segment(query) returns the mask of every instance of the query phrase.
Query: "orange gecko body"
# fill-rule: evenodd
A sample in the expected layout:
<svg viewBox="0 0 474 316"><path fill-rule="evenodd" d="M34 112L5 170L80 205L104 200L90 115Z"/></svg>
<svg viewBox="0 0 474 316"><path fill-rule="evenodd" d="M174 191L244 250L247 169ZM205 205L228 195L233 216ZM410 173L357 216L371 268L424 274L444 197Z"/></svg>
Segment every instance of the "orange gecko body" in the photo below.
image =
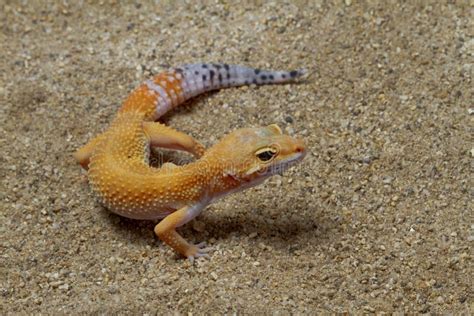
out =
<svg viewBox="0 0 474 316"><path fill-rule="evenodd" d="M289 82L301 76L303 71L265 71L239 66L231 66L224 64L193 64L174 69L157 75L134 90L125 101L109 128L75 153L76 160L87 170L91 187L105 206L113 212L125 217L139 219L164 219L154 227L157 236L179 253L191 260L206 255L209 249L202 244L194 245L188 243L176 232L176 228L188 222L200 213L208 204L225 195L257 185L269 177L302 160L306 152L305 146L301 140L283 134L277 125L273 124L265 127L241 129L229 134L208 150L193 138L155 121L166 112L196 95L211 90L248 84L265 84ZM196 161L182 166L166 163L158 169L149 165L150 146L186 151L197 157Z"/></svg>

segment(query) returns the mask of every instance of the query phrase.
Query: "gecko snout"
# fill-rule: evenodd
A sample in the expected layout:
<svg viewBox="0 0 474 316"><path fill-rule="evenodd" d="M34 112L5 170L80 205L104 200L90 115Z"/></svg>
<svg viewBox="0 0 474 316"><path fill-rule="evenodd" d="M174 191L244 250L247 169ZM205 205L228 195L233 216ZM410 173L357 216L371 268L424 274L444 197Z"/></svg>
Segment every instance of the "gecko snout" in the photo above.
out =
<svg viewBox="0 0 474 316"><path fill-rule="evenodd" d="M295 152L300 153L306 152L305 151L305 147L301 145L296 145L295 148Z"/></svg>
<svg viewBox="0 0 474 316"><path fill-rule="evenodd" d="M304 140L298 139L297 140L294 146L294 152L297 153L302 154L302 158L303 157L306 155L306 147L303 141Z"/></svg>

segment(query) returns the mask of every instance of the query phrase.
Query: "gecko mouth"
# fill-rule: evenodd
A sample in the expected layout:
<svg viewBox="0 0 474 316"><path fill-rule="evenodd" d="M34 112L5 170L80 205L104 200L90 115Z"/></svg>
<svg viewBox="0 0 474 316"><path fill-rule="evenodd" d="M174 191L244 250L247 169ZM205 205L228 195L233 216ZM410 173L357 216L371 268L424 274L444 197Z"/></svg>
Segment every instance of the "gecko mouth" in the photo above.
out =
<svg viewBox="0 0 474 316"><path fill-rule="evenodd" d="M265 170L263 174L266 176L270 176L278 174L281 175L288 169L293 166L297 164L305 157L306 153L307 152L298 152L291 157L279 162L276 164L271 166Z"/></svg>

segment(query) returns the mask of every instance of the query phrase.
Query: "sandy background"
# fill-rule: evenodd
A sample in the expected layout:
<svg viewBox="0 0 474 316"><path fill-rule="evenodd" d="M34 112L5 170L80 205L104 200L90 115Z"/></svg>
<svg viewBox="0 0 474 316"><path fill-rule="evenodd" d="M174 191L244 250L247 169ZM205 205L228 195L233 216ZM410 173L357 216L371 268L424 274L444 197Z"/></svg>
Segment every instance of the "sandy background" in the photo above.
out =
<svg viewBox="0 0 474 316"><path fill-rule="evenodd" d="M474 231L472 192L474 27L472 2L452 1L441 4L426 1L386 2L336 1L332 4L316 1L303 5L273 1L261 6L245 5L235 6L221 2L196 5L118 5L115 0L97 4L67 5L65 1L22 4L17 1L0 1L0 140L1 144L0 313L16 312L53 314L69 312L122 313L246 313L346 311L357 312L394 311L474 313L472 252ZM98 204L88 186L85 175L70 155L108 125L126 94L149 76L169 67L198 61L236 63L262 68L287 69L306 67L313 73L309 82L302 84L231 89L201 97L166 118L166 122L210 145L234 128L278 123L286 132L304 137L310 152L303 165L258 187L214 203L193 223L181 230L189 241L208 241L214 248L211 260L200 260L192 267L153 236L153 222L132 221L111 214Z"/></svg>

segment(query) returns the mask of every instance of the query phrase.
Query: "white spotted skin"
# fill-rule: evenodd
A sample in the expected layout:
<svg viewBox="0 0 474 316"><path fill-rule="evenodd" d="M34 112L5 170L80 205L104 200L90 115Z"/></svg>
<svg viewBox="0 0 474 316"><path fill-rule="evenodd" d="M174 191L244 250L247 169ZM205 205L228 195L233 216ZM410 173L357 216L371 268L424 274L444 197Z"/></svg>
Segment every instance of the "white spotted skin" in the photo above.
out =
<svg viewBox="0 0 474 316"><path fill-rule="evenodd" d="M261 85L292 82L306 74L306 70L282 71L278 71L262 70L236 65L205 63L200 64L190 64L170 70L177 72L182 73L183 77L183 89L186 98L190 98L204 92L223 88L254 84Z"/></svg>

